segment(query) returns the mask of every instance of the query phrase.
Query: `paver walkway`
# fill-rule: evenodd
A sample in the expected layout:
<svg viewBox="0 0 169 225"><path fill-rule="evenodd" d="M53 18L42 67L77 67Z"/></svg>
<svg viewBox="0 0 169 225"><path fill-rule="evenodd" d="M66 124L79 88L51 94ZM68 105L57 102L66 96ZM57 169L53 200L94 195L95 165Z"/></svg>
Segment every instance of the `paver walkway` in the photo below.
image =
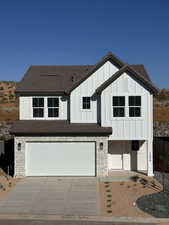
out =
<svg viewBox="0 0 169 225"><path fill-rule="evenodd" d="M35 178L26 178L20 181L7 197L3 200L0 200L0 214L26 214L39 215L43 214L50 215L75 215L82 216L99 215L98 187L97 186L97 178L92 177L90 178L68 178L46 177L37 177Z"/></svg>

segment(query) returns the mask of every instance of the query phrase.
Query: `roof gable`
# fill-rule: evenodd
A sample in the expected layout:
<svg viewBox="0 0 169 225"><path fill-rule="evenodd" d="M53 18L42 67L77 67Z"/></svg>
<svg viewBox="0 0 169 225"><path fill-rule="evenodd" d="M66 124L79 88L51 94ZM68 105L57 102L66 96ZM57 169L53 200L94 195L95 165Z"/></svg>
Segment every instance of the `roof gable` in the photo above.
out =
<svg viewBox="0 0 169 225"><path fill-rule="evenodd" d="M124 66L118 71L114 74L106 81L96 89L96 93L99 94L112 83L118 78L125 72L129 73L131 76L143 84L149 91L155 95L158 93L158 89L153 85L148 76L142 76L144 75L140 72L137 72L136 69L137 65L129 65L127 64ZM139 68L139 65L138 66Z"/></svg>
<svg viewBox="0 0 169 225"><path fill-rule="evenodd" d="M68 94L69 94L84 81L89 77L96 71L104 64L108 61L112 62L112 63L120 69L121 68L126 64L123 62L118 58L110 52L105 56L92 68L91 69L86 75L84 78L75 83L72 87L68 88L65 92Z"/></svg>

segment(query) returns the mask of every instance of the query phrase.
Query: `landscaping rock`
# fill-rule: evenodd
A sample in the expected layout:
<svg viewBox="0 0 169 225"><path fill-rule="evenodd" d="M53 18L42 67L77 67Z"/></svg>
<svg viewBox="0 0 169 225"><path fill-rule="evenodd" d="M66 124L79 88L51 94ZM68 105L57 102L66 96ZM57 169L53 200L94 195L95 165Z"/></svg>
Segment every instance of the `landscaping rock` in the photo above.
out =
<svg viewBox="0 0 169 225"><path fill-rule="evenodd" d="M158 192L153 194L144 196L137 199L136 203L138 207L139 208L145 212L155 217L160 218L169 218L169 195L165 192Z"/></svg>

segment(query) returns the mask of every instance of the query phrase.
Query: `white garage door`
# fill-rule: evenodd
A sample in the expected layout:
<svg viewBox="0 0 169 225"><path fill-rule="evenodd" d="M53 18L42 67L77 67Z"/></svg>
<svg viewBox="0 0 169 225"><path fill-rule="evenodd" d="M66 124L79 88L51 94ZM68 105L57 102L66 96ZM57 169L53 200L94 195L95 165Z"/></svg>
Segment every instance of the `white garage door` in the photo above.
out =
<svg viewBox="0 0 169 225"><path fill-rule="evenodd" d="M39 143L36 142L32 143L26 143L26 156L25 160L26 164L26 176L95 176L95 143L93 142L49 142L43 142Z"/></svg>

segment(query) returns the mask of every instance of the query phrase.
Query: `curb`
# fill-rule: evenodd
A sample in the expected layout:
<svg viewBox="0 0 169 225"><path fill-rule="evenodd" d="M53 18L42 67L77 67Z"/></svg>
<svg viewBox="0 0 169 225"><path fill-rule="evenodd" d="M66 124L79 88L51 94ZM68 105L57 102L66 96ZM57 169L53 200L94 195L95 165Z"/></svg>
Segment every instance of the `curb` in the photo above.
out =
<svg viewBox="0 0 169 225"><path fill-rule="evenodd" d="M166 223L166 221L169 225L169 218L153 218L135 217L118 217L112 216L114 217L96 216L71 216L67 215L63 216L49 215L38 215L20 214L14 214L16 215L8 214L2 214L4 215L0 215L0 220L41 220L46 221L44 220L57 221L80 221L90 221L109 222L128 222L147 223Z"/></svg>

